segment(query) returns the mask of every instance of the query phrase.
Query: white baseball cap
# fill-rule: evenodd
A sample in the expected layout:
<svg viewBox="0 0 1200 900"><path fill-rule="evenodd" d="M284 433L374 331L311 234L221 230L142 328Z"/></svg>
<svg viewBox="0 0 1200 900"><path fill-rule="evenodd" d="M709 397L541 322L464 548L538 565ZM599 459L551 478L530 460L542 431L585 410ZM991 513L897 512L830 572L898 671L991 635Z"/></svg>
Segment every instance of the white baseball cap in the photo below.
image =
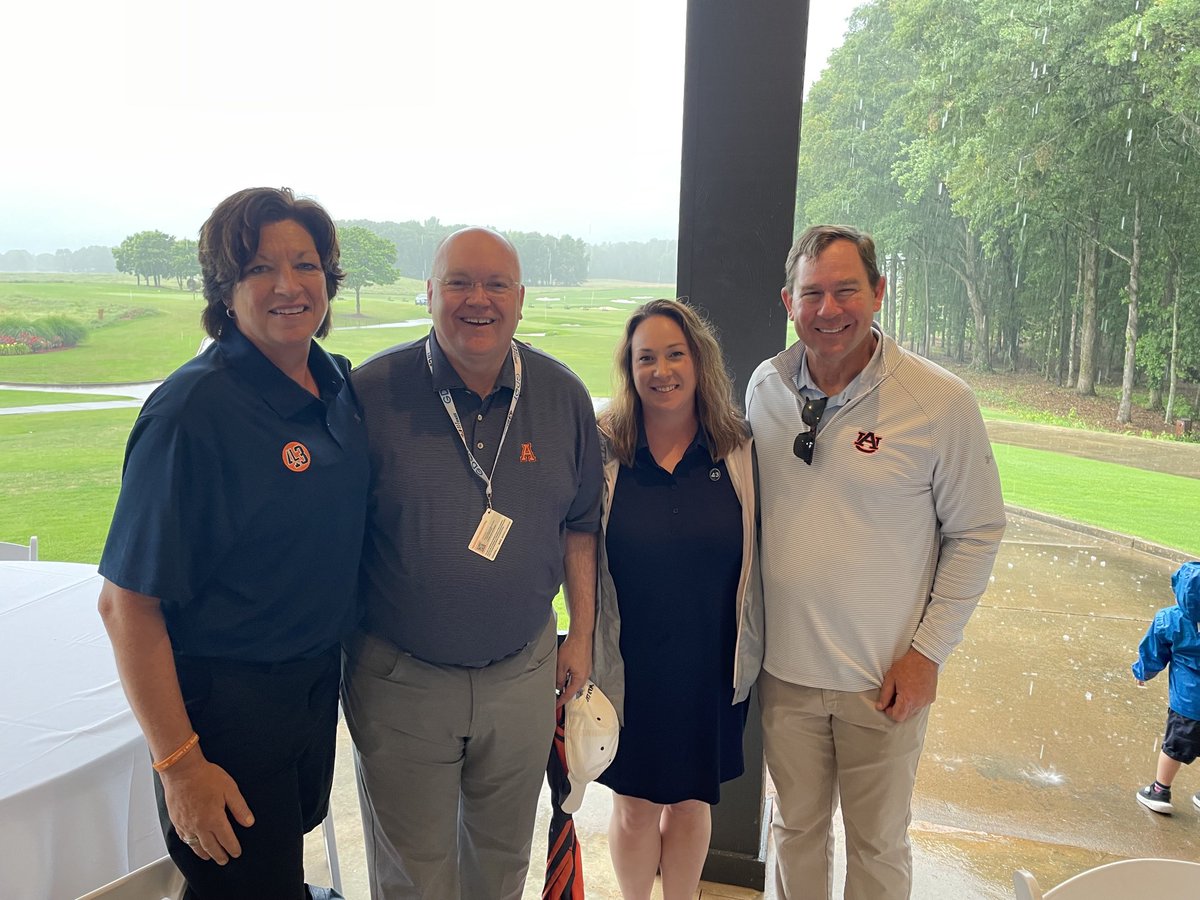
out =
<svg viewBox="0 0 1200 900"><path fill-rule="evenodd" d="M587 784L605 771L617 753L619 725L615 710L610 701L594 683L589 681L584 689L566 703L564 731L565 752L570 791L560 807L567 814L574 814L581 806Z"/></svg>

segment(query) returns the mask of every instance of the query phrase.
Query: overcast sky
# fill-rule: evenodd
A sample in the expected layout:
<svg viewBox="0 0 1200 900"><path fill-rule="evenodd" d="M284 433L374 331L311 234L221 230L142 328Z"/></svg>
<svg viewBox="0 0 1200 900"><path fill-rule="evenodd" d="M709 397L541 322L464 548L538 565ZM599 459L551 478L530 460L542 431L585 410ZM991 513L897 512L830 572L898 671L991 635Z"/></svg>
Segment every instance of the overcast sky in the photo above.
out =
<svg viewBox="0 0 1200 900"><path fill-rule="evenodd" d="M525 0L507 5L488 0L340 0L207 0L203 3L178 0L39 0L6 7L0 70L6 126L0 138L0 251L17 248L38 252L118 242L132 232L154 228L189 238L221 198L249 185L286 185L323 202L334 217L480 223L511 229L571 234L591 242L673 237L677 228L685 0ZM815 0L811 15L807 81L817 76L830 49L840 43L852 2Z"/></svg>

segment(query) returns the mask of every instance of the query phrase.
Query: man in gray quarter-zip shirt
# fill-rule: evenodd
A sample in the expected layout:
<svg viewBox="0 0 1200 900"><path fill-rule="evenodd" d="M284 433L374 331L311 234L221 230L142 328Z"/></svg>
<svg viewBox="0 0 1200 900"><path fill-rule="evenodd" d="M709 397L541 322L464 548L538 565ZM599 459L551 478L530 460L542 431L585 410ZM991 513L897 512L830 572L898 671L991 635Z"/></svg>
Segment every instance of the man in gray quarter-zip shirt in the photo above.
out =
<svg viewBox="0 0 1200 900"><path fill-rule="evenodd" d="M815 225L798 238L788 256L782 300L801 340L758 367L749 384L745 406L755 437L760 480L762 570L765 612L765 657L759 683L766 760L778 794L772 826L776 849L776 887L780 899L815 896L814 885L826 884L821 896L830 896L831 814L840 801L848 837L846 898L901 900L911 894L911 854L907 835L913 785L939 674L988 582L1006 522L999 478L977 402L966 383L887 337L872 323L885 291L871 238L851 227Z"/></svg>

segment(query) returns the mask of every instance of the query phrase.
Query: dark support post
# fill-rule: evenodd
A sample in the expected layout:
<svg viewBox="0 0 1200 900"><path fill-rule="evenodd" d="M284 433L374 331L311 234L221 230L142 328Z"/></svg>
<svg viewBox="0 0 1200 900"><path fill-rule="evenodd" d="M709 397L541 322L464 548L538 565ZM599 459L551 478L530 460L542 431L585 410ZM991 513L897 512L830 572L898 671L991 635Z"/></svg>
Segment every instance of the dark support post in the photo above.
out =
<svg viewBox="0 0 1200 900"><path fill-rule="evenodd" d="M715 324L740 398L757 363L784 347L787 318L779 299L785 257L793 239L798 150L809 0L688 0L687 20L677 288ZM711 847L702 878L762 890L765 884L763 771L760 718L754 702L745 738L746 775L722 787L722 800L714 809Z"/></svg>
<svg viewBox="0 0 1200 900"><path fill-rule="evenodd" d="M689 0L687 17L677 286L680 294L704 309L720 330L723 349L741 394L758 362L783 348L787 318L779 298L785 258L793 238L800 121L809 0Z"/></svg>

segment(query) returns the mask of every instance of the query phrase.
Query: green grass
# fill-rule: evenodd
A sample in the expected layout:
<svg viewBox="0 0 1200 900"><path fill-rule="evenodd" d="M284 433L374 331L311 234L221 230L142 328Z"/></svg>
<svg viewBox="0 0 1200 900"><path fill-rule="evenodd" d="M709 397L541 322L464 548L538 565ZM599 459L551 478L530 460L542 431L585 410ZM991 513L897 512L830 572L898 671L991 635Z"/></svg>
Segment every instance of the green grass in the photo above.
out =
<svg viewBox="0 0 1200 900"><path fill-rule="evenodd" d="M137 410L126 410L0 415L0 540L25 540L37 533L43 558L97 562L117 495L124 445ZM59 312L87 322L91 330L85 342L71 351L0 358L0 381L24 383L114 383L159 380L193 355L202 337L198 316L203 302L171 287L142 289L116 277L85 277L76 282L15 276L0 279L0 314L39 315ZM612 351L632 305L614 300L671 295L671 287L600 282L576 288L529 288L518 336L571 364L597 396L609 394ZM425 284L409 278L395 285L370 289L362 295L362 316L354 315L354 296L349 291L334 302L334 330L325 345L358 363L381 349L428 334L429 324L379 329L355 327L428 318L428 310L412 301ZM34 392L0 391L0 405L65 402L79 397ZM121 318L134 310L151 311L132 318ZM541 297L561 298L545 303Z"/></svg>
<svg viewBox="0 0 1200 900"><path fill-rule="evenodd" d="M115 395L64 393L41 391L26 391L14 389L0 389L0 408L9 408L40 405L48 405L97 401L125 400L129 398Z"/></svg>
<svg viewBox="0 0 1200 900"><path fill-rule="evenodd" d="M123 447L137 410L123 410L0 415L0 540L22 540L38 533L44 558L94 562L98 559L118 489ZM90 324L89 338L75 350L0 359L0 381L35 383L107 383L159 380L193 355L202 335L197 319L203 302L171 287L139 289L122 276L91 276L68 282L48 277L0 277L0 314L67 314ZM996 455L1009 502L1122 532L1200 555L1200 481L997 444ZM614 301L671 295L672 287L606 282L571 288L529 288L518 336L570 364L597 397L609 395L612 350L633 305ZM358 363L380 349L427 334L428 324L376 329L355 327L428 318L427 309L412 302L424 283L406 278L398 284L363 292L361 317L354 315L354 297L349 292L335 301L335 329L325 345ZM1031 409L985 410L985 416L1078 427L1080 423ZM60 394L0 391L0 406L63 402L73 398Z"/></svg>
<svg viewBox="0 0 1200 900"><path fill-rule="evenodd" d="M1018 506L1054 514L1065 518L1134 536L1200 556L1200 480L1121 466L1116 464L996 443L993 448L1001 476L1006 501Z"/></svg>
<svg viewBox="0 0 1200 900"><path fill-rule="evenodd" d="M620 332L633 307L630 303L614 303L618 299L627 301L633 296L661 296L663 289L651 295L646 286L603 286L555 289L530 288L527 293L522 320L517 331L518 338L568 363L595 395L609 395L613 353ZM335 318L334 329L324 344L331 351L343 354L356 364L382 349L425 336L430 328L427 309L410 303L400 304L363 296L363 317L340 315ZM368 326L419 320L419 324L402 327L374 328ZM552 302L543 302L542 297L561 298Z"/></svg>
<svg viewBox="0 0 1200 900"><path fill-rule="evenodd" d="M115 383L157 380L193 355L203 334L198 323L202 302L193 298L190 292L167 288L155 289L118 282L110 276L91 276L75 282L0 280L0 315L36 316L54 314L68 315L88 325L89 333L77 348L57 352L0 357L0 381L23 383Z"/></svg>
<svg viewBox="0 0 1200 900"><path fill-rule="evenodd" d="M123 276L82 276L71 282L33 276L0 278L0 315L36 316L54 314L68 315L89 325L88 337L77 347L67 351L0 358L0 382L35 384L73 383L104 384L160 380L192 356L204 335L199 323L203 300L170 284L161 288L137 286ZM632 305L614 300L674 295L672 286L590 281L585 287L527 287L524 316L517 336L568 362L594 391L607 395L613 346ZM363 327L428 318L428 309L413 302L415 294L424 291L424 282L405 277L393 285L367 288L362 294L361 315L355 313L354 292L344 291L333 301L334 329L325 346L357 363L394 344L420 337L429 331L428 323L400 328Z"/></svg>
<svg viewBox="0 0 1200 900"><path fill-rule="evenodd" d="M0 415L0 540L26 542L30 534L39 536L39 556L46 559L91 562L98 560L117 495L125 443L138 410L134 409Z"/></svg>
<svg viewBox="0 0 1200 900"><path fill-rule="evenodd" d="M44 558L96 562L100 552L117 493L124 444L137 410L23 414L0 417L0 540L23 540L38 533ZM1048 452L997 444L994 448L1008 502L1121 532L1200 555L1200 480L1134 469Z"/></svg>

